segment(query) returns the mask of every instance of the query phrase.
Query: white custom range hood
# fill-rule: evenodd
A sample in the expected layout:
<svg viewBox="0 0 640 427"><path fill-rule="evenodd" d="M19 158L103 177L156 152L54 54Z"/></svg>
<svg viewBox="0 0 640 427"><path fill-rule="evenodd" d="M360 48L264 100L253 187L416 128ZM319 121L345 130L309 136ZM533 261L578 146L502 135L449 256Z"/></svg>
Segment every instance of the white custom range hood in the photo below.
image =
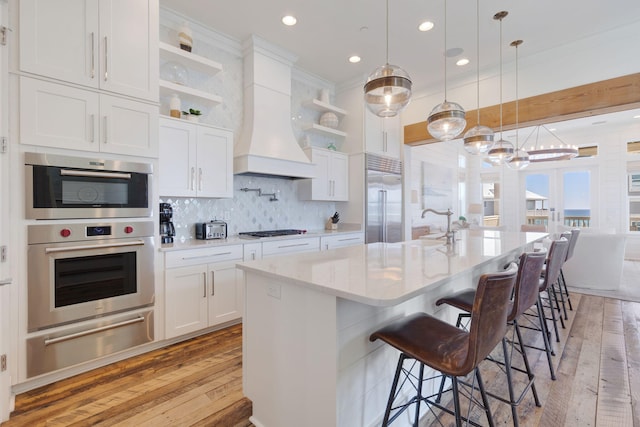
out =
<svg viewBox="0 0 640 427"><path fill-rule="evenodd" d="M315 165L311 163L295 139L291 125L291 68L296 57L254 35L244 43L244 123L240 138L234 148L234 174L244 174L266 176L276 176L294 179L315 177Z"/></svg>

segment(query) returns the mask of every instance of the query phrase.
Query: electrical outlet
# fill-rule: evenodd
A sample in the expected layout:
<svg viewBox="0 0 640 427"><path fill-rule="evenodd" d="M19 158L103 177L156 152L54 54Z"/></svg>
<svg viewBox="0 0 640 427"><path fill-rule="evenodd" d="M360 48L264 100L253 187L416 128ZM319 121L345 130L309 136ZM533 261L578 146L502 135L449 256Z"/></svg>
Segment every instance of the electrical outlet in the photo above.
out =
<svg viewBox="0 0 640 427"><path fill-rule="evenodd" d="M230 220L230 211L224 211L223 218L226 221Z"/></svg>
<svg viewBox="0 0 640 427"><path fill-rule="evenodd" d="M0 371L6 371L7 367L7 358L6 354L2 354L0 357Z"/></svg>
<svg viewBox="0 0 640 427"><path fill-rule="evenodd" d="M280 299L281 297L281 286L276 284L272 284L267 286L267 295L268 295L276 299Z"/></svg>

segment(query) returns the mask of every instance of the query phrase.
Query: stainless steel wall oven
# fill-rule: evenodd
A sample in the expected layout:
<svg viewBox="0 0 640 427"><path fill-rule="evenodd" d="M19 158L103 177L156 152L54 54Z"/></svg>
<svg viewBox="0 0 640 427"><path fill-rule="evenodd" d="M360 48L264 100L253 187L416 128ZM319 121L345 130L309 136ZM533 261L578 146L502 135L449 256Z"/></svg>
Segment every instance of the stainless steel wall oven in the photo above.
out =
<svg viewBox="0 0 640 427"><path fill-rule="evenodd" d="M135 221L92 224L53 224L28 226L28 331L30 332L145 306L151 306L154 302L154 262L153 221Z"/></svg>
<svg viewBox="0 0 640 427"><path fill-rule="evenodd" d="M116 217L147 217L151 215L150 194L150 176L152 172L152 164L55 155L39 153L25 153L26 181L26 218L31 219L111 218Z"/></svg>

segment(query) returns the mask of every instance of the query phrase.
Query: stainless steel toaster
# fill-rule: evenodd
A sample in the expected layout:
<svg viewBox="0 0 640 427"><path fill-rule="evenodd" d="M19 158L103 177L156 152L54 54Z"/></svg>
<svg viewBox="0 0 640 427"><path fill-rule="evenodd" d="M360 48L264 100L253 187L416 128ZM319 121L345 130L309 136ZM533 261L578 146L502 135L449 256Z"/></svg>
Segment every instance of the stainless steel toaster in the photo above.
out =
<svg viewBox="0 0 640 427"><path fill-rule="evenodd" d="M195 227L196 229L196 238L201 240L222 239L227 239L227 226L226 222L214 220L209 222L203 223L196 223Z"/></svg>

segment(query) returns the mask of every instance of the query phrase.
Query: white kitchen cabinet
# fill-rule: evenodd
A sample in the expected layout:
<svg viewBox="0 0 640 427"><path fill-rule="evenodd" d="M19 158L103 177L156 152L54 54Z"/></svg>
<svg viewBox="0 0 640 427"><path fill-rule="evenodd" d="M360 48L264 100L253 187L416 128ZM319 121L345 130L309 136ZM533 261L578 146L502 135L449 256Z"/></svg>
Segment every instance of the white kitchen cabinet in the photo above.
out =
<svg viewBox="0 0 640 427"><path fill-rule="evenodd" d="M89 151L152 157L156 157L158 152L158 106L77 88L22 76L20 80L20 141L24 144Z"/></svg>
<svg viewBox="0 0 640 427"><path fill-rule="evenodd" d="M315 164L316 172L316 178L299 180L298 185L299 198L305 200L348 201L349 174L348 173L348 158L347 154L315 147L309 147L304 150L311 162Z"/></svg>
<svg viewBox="0 0 640 427"><path fill-rule="evenodd" d="M27 72L68 82L156 102L158 98L157 80L158 76L158 0L68 0L61 2L46 0L20 0L20 70Z"/></svg>
<svg viewBox="0 0 640 427"><path fill-rule="evenodd" d="M266 258L271 256L275 256L292 253L311 252L319 251L320 247L320 241L319 237L304 237L302 238L288 239L280 240L266 241L262 243L262 257Z"/></svg>
<svg viewBox="0 0 640 427"><path fill-rule="evenodd" d="M169 118L160 118L159 148L159 192L161 196L194 197L229 198L233 196L233 135L231 131Z"/></svg>
<svg viewBox="0 0 640 427"><path fill-rule="evenodd" d="M378 117L365 108L365 138L366 152L384 155L396 158L400 158L401 134L401 124L399 116L388 118L382 118Z"/></svg>
<svg viewBox="0 0 640 427"><path fill-rule="evenodd" d="M320 245L322 250L328 250L337 248L342 247L359 245L360 244L364 244L364 232L356 232L354 233L344 233L322 236Z"/></svg>
<svg viewBox="0 0 640 427"><path fill-rule="evenodd" d="M193 249L165 253L165 301L166 337L171 338L230 321L242 318L243 288L241 278L241 272L235 268L235 263L243 260L243 245L231 245L202 249Z"/></svg>

